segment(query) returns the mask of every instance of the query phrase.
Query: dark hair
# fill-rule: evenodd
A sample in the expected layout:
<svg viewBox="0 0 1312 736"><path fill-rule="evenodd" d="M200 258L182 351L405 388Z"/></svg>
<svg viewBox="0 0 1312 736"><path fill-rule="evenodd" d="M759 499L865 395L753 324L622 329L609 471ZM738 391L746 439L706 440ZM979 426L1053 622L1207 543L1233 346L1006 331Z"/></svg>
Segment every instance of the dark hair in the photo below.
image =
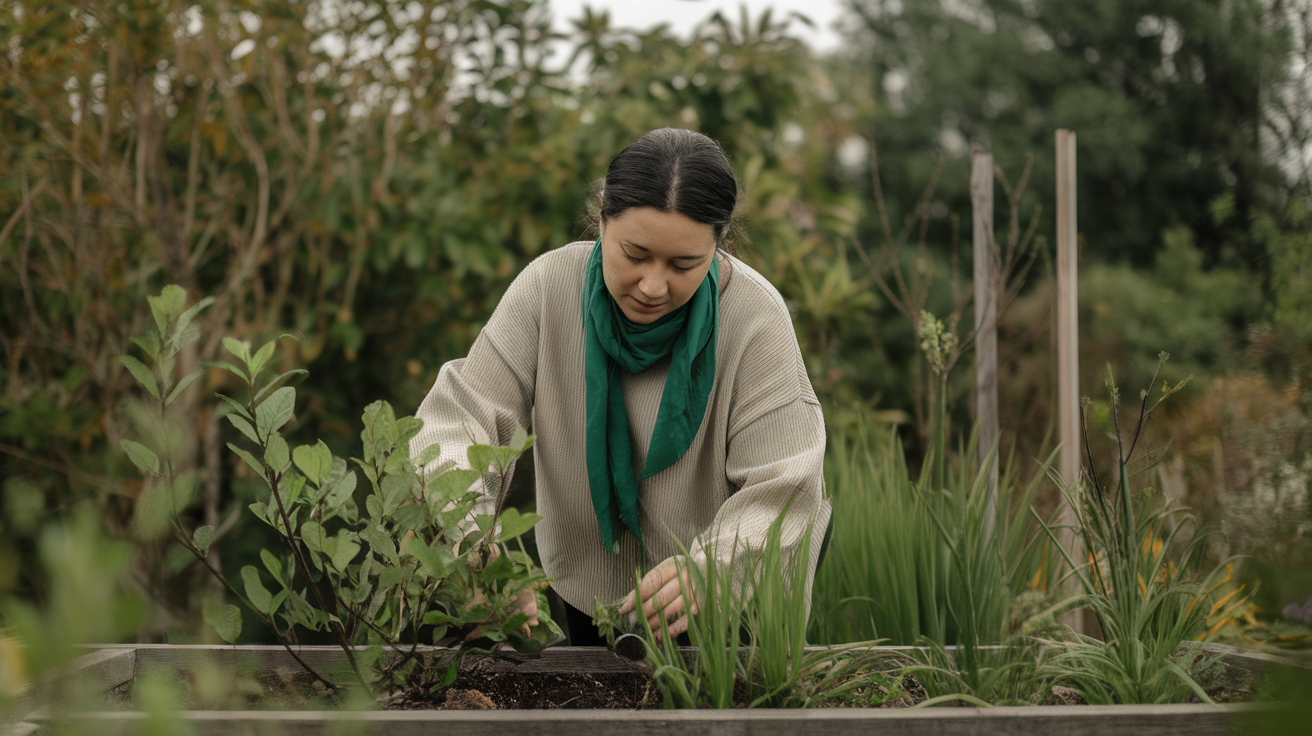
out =
<svg viewBox="0 0 1312 736"><path fill-rule="evenodd" d="M600 222L617 217L633 207L651 207L664 212L677 212L697 222L712 226L717 244L732 252L735 229L734 215L738 194L738 182L726 153L714 140L698 132L667 127L648 132L626 147L612 159L600 188Z"/></svg>

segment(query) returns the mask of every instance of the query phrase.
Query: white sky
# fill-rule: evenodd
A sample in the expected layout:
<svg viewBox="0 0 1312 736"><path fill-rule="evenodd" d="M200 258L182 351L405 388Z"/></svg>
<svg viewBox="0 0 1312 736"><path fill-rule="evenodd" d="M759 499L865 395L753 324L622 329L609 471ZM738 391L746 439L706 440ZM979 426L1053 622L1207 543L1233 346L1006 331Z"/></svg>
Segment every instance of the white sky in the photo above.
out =
<svg viewBox="0 0 1312 736"><path fill-rule="evenodd" d="M800 23L793 23L794 33L819 51L830 50L838 46L839 39L832 26L841 13L840 0L549 0L555 26L559 31L569 30L568 19L581 17L583 6L590 6L596 10L609 9L613 26L644 29L662 22L668 22L675 33L685 35L698 23L704 20L718 9L736 23L742 6L747 5L751 18L757 18L765 8L773 7L776 17L786 16L789 11L797 11L809 17L817 26L813 30Z"/></svg>

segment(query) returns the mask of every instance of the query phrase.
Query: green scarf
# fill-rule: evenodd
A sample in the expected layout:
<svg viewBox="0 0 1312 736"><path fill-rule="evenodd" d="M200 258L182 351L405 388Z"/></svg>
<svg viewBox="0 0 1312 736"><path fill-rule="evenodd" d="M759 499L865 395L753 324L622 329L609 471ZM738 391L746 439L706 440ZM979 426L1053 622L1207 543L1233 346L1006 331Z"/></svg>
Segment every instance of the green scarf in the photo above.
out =
<svg viewBox="0 0 1312 736"><path fill-rule="evenodd" d="M638 324L628 319L606 288L602 271L602 247L598 238L589 259L582 295L585 349L587 470L593 504L605 548L616 553L621 521L637 538L641 549L640 496L633 460L627 413L620 387L620 367L634 375L646 370L670 353L672 357L649 449L640 478L645 479L671 466L687 451L702 422L714 378L718 318L719 262L714 255L709 272L687 304L650 324Z"/></svg>

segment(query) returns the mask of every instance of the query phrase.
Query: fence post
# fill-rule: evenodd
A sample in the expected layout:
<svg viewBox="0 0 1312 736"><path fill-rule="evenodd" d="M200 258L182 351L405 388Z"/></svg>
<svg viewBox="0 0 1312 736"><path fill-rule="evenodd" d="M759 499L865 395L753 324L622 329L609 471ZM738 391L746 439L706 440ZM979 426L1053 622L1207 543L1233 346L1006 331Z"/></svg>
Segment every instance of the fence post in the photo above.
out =
<svg viewBox="0 0 1312 736"><path fill-rule="evenodd" d="M1056 132L1057 248L1057 277L1055 287L1055 322L1057 377L1057 432L1060 445L1057 471L1064 483L1076 485L1080 482L1080 451L1081 443L1079 406L1077 264L1078 248L1076 210L1076 134L1072 131L1060 128ZM1070 527L1074 520L1073 512L1064 499L1059 499L1059 540L1071 559L1080 565L1086 557L1080 538ZM1085 610L1077 610L1063 617L1064 621L1082 633L1089 633ZM1071 576L1062 592L1067 596L1080 593L1077 581Z"/></svg>
<svg viewBox="0 0 1312 736"><path fill-rule="evenodd" d="M998 474L997 325L997 259L993 231L994 199L993 195L994 173L993 155L981 142L972 145L972 169L970 183L972 205L973 267L975 319L975 414L978 427L978 455L980 471L988 473L989 483L985 521L990 534L996 522Z"/></svg>

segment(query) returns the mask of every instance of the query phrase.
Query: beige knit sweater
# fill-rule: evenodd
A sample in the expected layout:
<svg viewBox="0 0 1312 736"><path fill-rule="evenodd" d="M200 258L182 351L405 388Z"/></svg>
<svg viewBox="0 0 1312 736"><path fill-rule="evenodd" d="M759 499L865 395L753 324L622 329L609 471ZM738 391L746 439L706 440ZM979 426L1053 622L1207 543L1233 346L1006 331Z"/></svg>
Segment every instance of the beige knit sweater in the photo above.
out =
<svg viewBox="0 0 1312 736"><path fill-rule="evenodd" d="M413 453L437 441L442 453L430 468L449 460L467 468L466 451L471 444L506 444L520 425L535 435L536 511L544 517L535 530L543 567L559 594L574 607L591 612L596 599L616 600L634 589L634 571L641 559L633 534L621 534L618 555L604 549L591 501L586 469L584 347L580 294L592 242L577 242L537 257L514 280L465 358L446 363L417 413L425 425L412 442ZM734 539L752 549L763 548L768 528L787 507L782 540L787 550L796 548L808 526L815 529L808 562L813 573L831 506L823 496L822 464L825 445L824 419L803 363L787 309L774 286L738 259L722 254L716 376L703 422L685 455L666 470L640 482L647 565L680 553L680 545L702 560L708 548L727 560ZM640 374L620 373L636 467L644 464L669 364L668 358Z"/></svg>

